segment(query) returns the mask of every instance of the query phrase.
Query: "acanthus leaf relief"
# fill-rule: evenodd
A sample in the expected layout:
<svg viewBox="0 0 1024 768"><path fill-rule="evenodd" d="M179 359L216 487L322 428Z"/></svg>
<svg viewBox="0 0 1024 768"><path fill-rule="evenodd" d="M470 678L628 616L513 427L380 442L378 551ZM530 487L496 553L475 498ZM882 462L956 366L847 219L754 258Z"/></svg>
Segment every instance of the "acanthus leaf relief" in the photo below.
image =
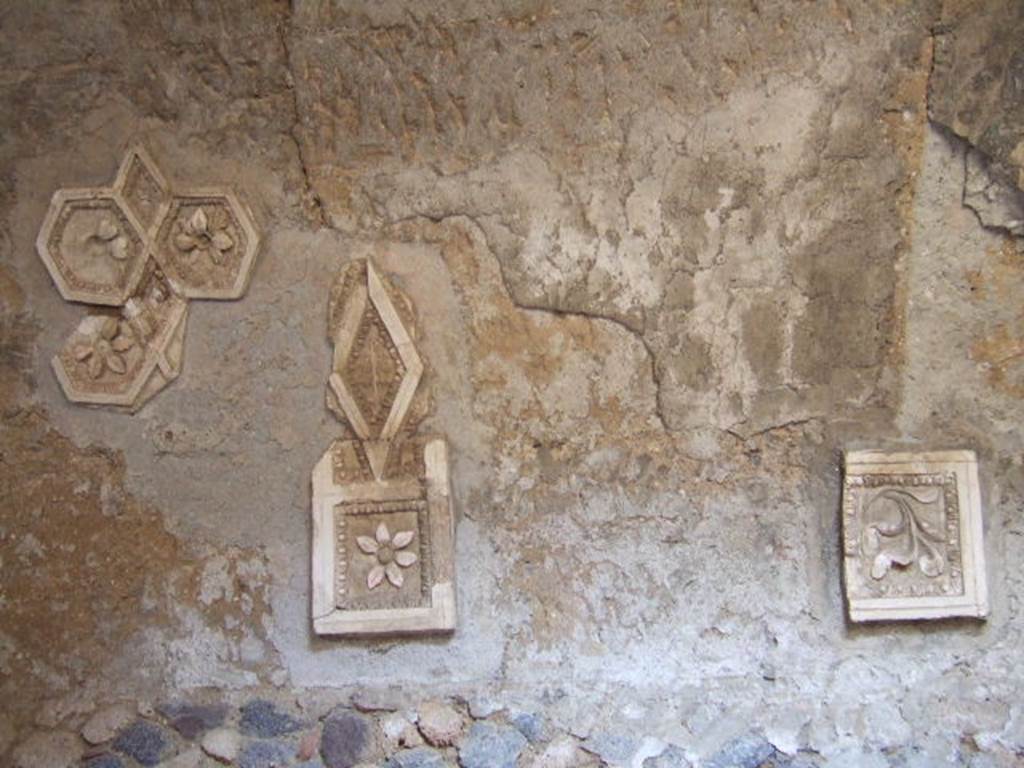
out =
<svg viewBox="0 0 1024 768"><path fill-rule="evenodd" d="M927 493L916 493L901 489L886 489L877 494L865 507L865 522L862 545L865 554L872 558L871 575L874 580L882 580L893 567L918 567L921 573L930 578L938 577L945 569L945 560L941 551L945 541L941 524L937 526L928 519L928 514L941 515L941 490L933 488Z"/></svg>
<svg viewBox="0 0 1024 768"><path fill-rule="evenodd" d="M251 213L230 189L199 189L175 195L154 161L141 146L129 148L111 186L55 191L36 242L38 252L65 300L118 308L119 316L93 315L84 318L52 361L55 372L68 400L136 411L181 372L188 298L235 299L244 293L260 242ZM177 244L188 259L208 262L216 272L214 279L183 268L161 241L173 224L178 228ZM189 218L178 222L186 210Z"/></svg>
<svg viewBox="0 0 1024 768"><path fill-rule="evenodd" d="M916 454L860 450L846 455L842 510L844 550L844 583L850 618L855 621L938 618L952 616L984 617L988 612L982 537L980 494L975 455L968 451L947 451Z"/></svg>

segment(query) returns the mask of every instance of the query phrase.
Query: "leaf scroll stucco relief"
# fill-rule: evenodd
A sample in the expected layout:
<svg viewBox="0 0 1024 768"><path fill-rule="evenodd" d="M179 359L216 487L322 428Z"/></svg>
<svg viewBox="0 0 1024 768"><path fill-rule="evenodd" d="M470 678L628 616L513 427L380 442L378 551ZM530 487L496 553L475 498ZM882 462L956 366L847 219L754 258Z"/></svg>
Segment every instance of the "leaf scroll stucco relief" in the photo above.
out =
<svg viewBox="0 0 1024 768"><path fill-rule="evenodd" d="M972 453L964 451L917 454L889 454L878 452L855 452L847 454L843 498L844 578L851 619L859 621L967 616L983 617L987 612L983 548L981 537L981 514L976 462Z"/></svg>

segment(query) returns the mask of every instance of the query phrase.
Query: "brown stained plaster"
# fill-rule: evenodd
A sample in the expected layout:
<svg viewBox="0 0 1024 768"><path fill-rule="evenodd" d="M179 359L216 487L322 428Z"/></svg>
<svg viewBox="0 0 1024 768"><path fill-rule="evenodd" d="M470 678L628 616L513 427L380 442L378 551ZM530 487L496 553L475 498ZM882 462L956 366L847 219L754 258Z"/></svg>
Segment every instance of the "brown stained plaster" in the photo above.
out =
<svg viewBox="0 0 1024 768"><path fill-rule="evenodd" d="M608 351L604 341L598 337L589 319L575 316L564 316L553 322L539 322L527 312L516 306L505 292L493 285L484 297L472 290L482 287L477 283L460 285L463 297L470 298L478 310L487 304L489 312L471 328L475 345L473 358L484 361L492 355L518 366L536 387L542 388L553 380L561 356L553 351L557 341L566 340L572 348L581 347L599 355ZM475 246L468 237L457 235L443 239L442 250L446 263L452 265L452 272L457 280L467 261L475 262ZM470 273L479 275L479 264L474 264L468 269Z"/></svg>
<svg viewBox="0 0 1024 768"><path fill-rule="evenodd" d="M114 648L131 648L140 631L159 628L170 641L179 635L177 607L195 607L208 627L223 634L229 641L241 642L248 628L266 642L262 619L270 614L268 583L253 575L266 569L262 555L254 551L210 549L197 556L190 545L166 531L161 513L130 494L124 488L126 465L122 454L95 447L81 448L53 429L43 411L25 410L5 417L1 426L3 449L0 474L4 515L0 557L5 566L0 613L5 643L14 651L6 658L7 680L0 686L19 707L27 707L100 676ZM205 567L219 559L232 586L231 593L201 600ZM159 670L147 669L146 676L152 679Z"/></svg>
<svg viewBox="0 0 1024 768"><path fill-rule="evenodd" d="M571 342L569 348L600 356L608 354L612 341L598 331L591 317L550 313L552 324L539 325L535 316L542 311L525 310L514 303L500 281L487 283L473 238L460 224L437 224L423 218L416 222L406 222L396 228L396 238L406 240L423 239L438 243L457 290L473 316L485 316L481 323L470 322L474 348L473 359L484 360L493 354L518 366L536 387L540 397L519 414L519 418L544 420L543 387L550 380L552 367L560 364L561 356L550 351L554 340ZM632 452L649 458L655 469L645 481L655 490L673 490L684 484L702 495L726 492L721 483L699 479L700 461L685 456L680 450L684 442L680 436L650 426L648 414L638 412L615 394L602 403L592 396L587 406L594 422L603 428L593 441L582 442L573 436L562 447L560 455L566 474L580 470L579 460L599 449L621 447L624 435L630 435ZM802 475L796 463L787 460L806 432L806 421L779 426L779 436L758 435L740 443L726 443L727 460L747 467L752 456L797 481ZM522 439L521 430L503 436L509 451L516 455L527 473L537 464L537 447ZM484 368L473 372L476 389L501 390L508 384L503 374L497 370Z"/></svg>
<svg viewBox="0 0 1024 768"><path fill-rule="evenodd" d="M0 404L0 408L5 412L13 405L28 395L33 385L32 376L32 344L39 331L39 326L26 310L25 295L8 267L0 265Z"/></svg>
<svg viewBox="0 0 1024 768"><path fill-rule="evenodd" d="M522 546L517 549L517 556L509 580L518 598L525 599L530 616L530 637L525 639L527 643L534 645L541 651L551 650L567 639L575 636L589 624L588 607L582 595L582 585L578 584L577 564L574 560L573 547L544 546Z"/></svg>
<svg viewBox="0 0 1024 768"><path fill-rule="evenodd" d="M525 473L540 471L540 452L549 446L534 445L521 430L523 420L544 421L547 417L543 394L545 385L551 380L553 367L560 365L566 352L554 352L555 341L569 351L582 351L600 357L608 354L614 342L591 317L548 313L541 323L541 311L525 310L514 303L497 274L497 264L490 270L481 261L481 245L455 217L440 223L421 217L394 226L386 235L402 242L426 241L438 244L456 290L466 307L475 360L488 360L492 355L512 363L534 386L538 397L517 414L515 430L497 425L504 452L520 462ZM701 476L702 461L685 456L683 437L652 427L648 412L639 412L615 394L602 403L592 388L587 406L592 422L602 428L588 439L572 434L558 449L564 475L582 471L592 476L599 471L582 467L580 462L594 452L606 448L621 448L624 436L630 436L630 452L650 467L644 482L652 489L673 491L684 486L702 496L727 492L729 483L714 482ZM786 461L797 442L795 432L806 433L802 422L780 430L780 436L759 436L745 442L727 441L722 461L741 467L750 466L752 456L796 479L800 472ZM501 371L483 366L472 371L475 391L501 391L509 384Z"/></svg>
<svg viewBox="0 0 1024 768"><path fill-rule="evenodd" d="M237 644L251 631L266 644L265 618L270 615L269 582L260 576L267 570L264 555L253 550L207 548L202 552L167 531L162 513L125 490L126 463L123 454L98 447L80 447L53 428L45 411L25 405L34 383L30 378L38 328L24 312L24 295L13 276L0 265L0 359L0 392L4 405L0 427L0 561L4 564L0 595L0 691L12 720L25 724L44 701L71 694L102 679L108 666L141 651L143 632L157 630L167 643L182 636L181 610L195 610L206 627ZM219 563L232 584L231 594L202 599L204 570ZM161 653L159 662L140 657L137 679L121 681L141 688L160 680L167 660ZM276 662L255 669L262 679L273 673Z"/></svg>
<svg viewBox="0 0 1024 768"><path fill-rule="evenodd" d="M982 269L966 271L965 278L971 290L971 298L978 301L991 301L994 297L1001 303L1019 298L1021 289L1024 288L1024 241L1005 234L999 247L986 248L986 260Z"/></svg>
<svg viewBox="0 0 1024 768"><path fill-rule="evenodd" d="M411 224L402 225L398 233L405 239L419 237L439 244L444 260L454 279L456 289L472 314L470 329L474 344L473 359L484 360L494 356L519 368L540 392L553 380L564 355L555 350L562 345L571 350L582 349L600 357L610 352L610 340L598 332L590 318L560 313L546 313L545 321L538 321L536 314L515 305L499 280L481 284L482 269L476 254L480 247L459 224L435 224L424 218L418 226ZM481 382L494 375L500 380L501 376L492 371L482 371Z"/></svg>
<svg viewBox="0 0 1024 768"><path fill-rule="evenodd" d="M970 350L971 358L985 369L987 381L995 389L1018 399L1024 399L1024 313L1013 322L996 326L984 337L975 341Z"/></svg>
<svg viewBox="0 0 1024 768"><path fill-rule="evenodd" d="M604 321L620 327L642 344L649 363L655 399L655 416L663 431L668 431L660 406L660 385L654 354L643 335L619 320L599 313L559 311L539 306L525 306L516 300L506 280L502 264L497 263L498 284L487 296L488 301L483 301L471 290L479 285L480 267L473 255L475 247L469 235L463 232L459 237L446 239L443 249L445 260L456 279L456 286L465 301L477 307L487 305L487 319L473 329L477 355L475 359L484 359L492 353L521 367L540 392L553 377L557 360L543 351L553 342L567 336L573 348L582 348L597 356L605 355L610 351L612 340L604 333L598 333L595 321ZM538 324L531 315L546 314L554 321L549 324ZM641 424L634 431L651 432L646 418L638 413ZM502 311L496 316L489 311L497 307ZM467 271L460 280L460 271ZM626 422L620 419L620 427Z"/></svg>
<svg viewBox="0 0 1024 768"><path fill-rule="evenodd" d="M1024 399L1024 312L1014 319L986 328L984 334L975 339L969 350L970 358L984 369L987 382L996 390L1015 398ZM987 249L985 264L979 269L965 271L964 276L971 301L1005 305L1019 296L1024 280L1024 242L1005 234L999 247Z"/></svg>
<svg viewBox="0 0 1024 768"><path fill-rule="evenodd" d="M15 699L21 705L55 693L53 681L60 681L62 688L82 683L84 677L100 669L112 647L128 641L140 626L167 625L166 605L159 604L151 611L142 611L143 594L163 592L166 577L182 556L179 542L164 530L158 515L123 492L124 458L98 448L80 449L50 427L45 414L27 409L4 419L2 426L4 450L0 470L0 486L3 490L4 535L0 543L0 556L4 564L4 599L0 605L0 624L13 651L4 688L21 693Z"/></svg>
<svg viewBox="0 0 1024 768"><path fill-rule="evenodd" d="M900 253L903 257L911 251L914 223L914 206L916 194L916 180L921 169L924 146L928 129L928 86L933 64L935 43L932 34L921 40L916 64L896 82L891 102L887 105L882 118L885 136L902 166L901 183L895 193L895 207L901 223L900 238ZM887 350L887 365L893 369L900 369L905 361L906 310L909 292L907 269L897 269L894 274L895 286L893 298L893 325L891 342Z"/></svg>

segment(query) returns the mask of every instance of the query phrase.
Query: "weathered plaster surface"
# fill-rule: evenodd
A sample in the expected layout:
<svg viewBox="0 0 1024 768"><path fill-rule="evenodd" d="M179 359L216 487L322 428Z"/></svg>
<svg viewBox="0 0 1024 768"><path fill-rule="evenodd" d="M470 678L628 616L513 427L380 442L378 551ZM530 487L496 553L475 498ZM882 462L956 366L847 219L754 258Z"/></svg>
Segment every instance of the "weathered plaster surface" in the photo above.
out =
<svg viewBox="0 0 1024 768"><path fill-rule="evenodd" d="M841 765L1009 764L1024 746L1020 616L1024 485L1019 428L1024 394L1021 242L963 205L968 144L950 135L936 105L961 85L945 37L953 11L930 2L751 3L452 2L284 3L123 3L95 1L12 3L0 10L0 367L3 420L0 657L9 724L67 725L113 697L153 699L214 688L239 701L255 690L315 703L385 689L409 702L448 695L536 710L578 738L628 732L676 742L695 761L754 729L780 748ZM309 617L309 471L339 429L324 401L331 352L323 333L330 283L346 259L368 256L415 304L435 411L423 428L449 436L457 525L460 627L451 640L342 641L314 638ZM142 140L175 186L213 178L243 192L266 236L245 299L190 304L187 361L179 378L135 416L69 405L47 364L81 310L62 301L32 247L53 189L106 182L130 140ZM839 460L843 448L975 449L980 460L991 600L989 621L855 627L845 622L840 583ZM967 25L987 10L978 2L961 8ZM991 153L973 132L952 129Z"/></svg>

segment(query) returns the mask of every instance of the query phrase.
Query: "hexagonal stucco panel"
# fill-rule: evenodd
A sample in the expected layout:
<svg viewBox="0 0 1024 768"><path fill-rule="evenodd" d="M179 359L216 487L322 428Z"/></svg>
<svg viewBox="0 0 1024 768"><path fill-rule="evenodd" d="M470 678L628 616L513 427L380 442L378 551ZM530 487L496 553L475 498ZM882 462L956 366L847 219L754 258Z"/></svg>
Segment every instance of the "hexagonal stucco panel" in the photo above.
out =
<svg viewBox="0 0 1024 768"><path fill-rule="evenodd" d="M251 214L233 192L215 189L192 191L185 195L176 195L165 206L160 216L161 223L156 234L156 254L172 283L188 298L203 299L235 299L244 295L259 246L259 237Z"/></svg>
<svg viewBox="0 0 1024 768"><path fill-rule="evenodd" d="M188 190L177 196L152 157L139 145L126 150L112 186L57 190L37 236L37 249L64 299L121 308L121 312L95 313L83 319L53 360L53 367L66 396L73 401L135 410L179 375L182 365L187 298L236 299L244 294L261 241L251 213L232 191L223 188Z"/></svg>
<svg viewBox="0 0 1024 768"><path fill-rule="evenodd" d="M134 411L173 380L181 371L187 310L187 303L173 291L155 263L150 262L138 291L119 313L92 314L83 319L53 360L53 367L68 399L74 402L118 406Z"/></svg>
<svg viewBox="0 0 1024 768"><path fill-rule="evenodd" d="M114 306L122 305L132 293L142 275L147 253L147 242L141 226L111 190L102 188L58 190L54 195L37 239L37 249L62 296L67 300Z"/></svg>

